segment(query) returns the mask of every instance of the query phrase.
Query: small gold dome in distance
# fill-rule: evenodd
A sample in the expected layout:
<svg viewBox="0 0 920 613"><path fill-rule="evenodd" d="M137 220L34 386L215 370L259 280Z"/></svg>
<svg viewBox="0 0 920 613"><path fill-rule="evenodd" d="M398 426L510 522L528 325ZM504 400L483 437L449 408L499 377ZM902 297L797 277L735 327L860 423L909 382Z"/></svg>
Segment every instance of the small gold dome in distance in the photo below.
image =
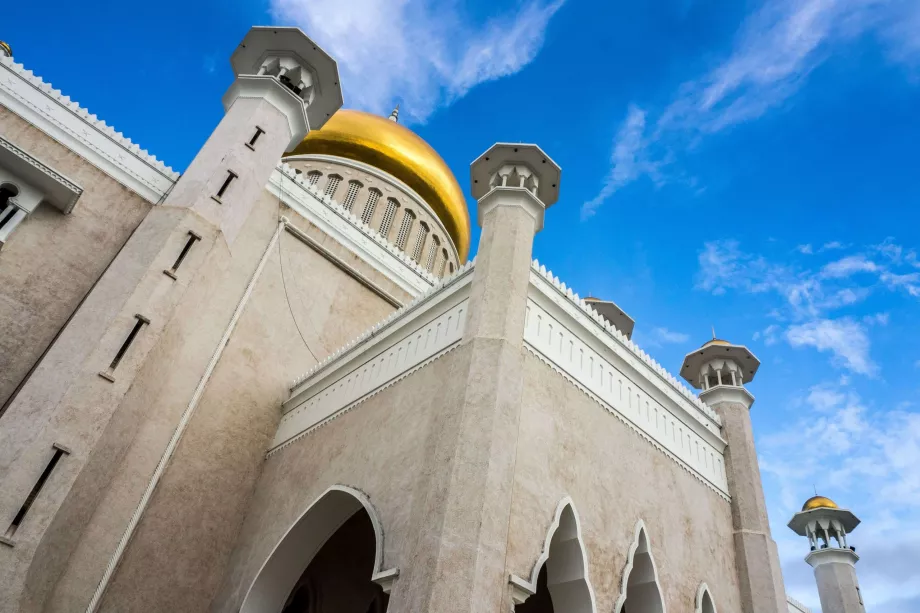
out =
<svg viewBox="0 0 920 613"><path fill-rule="evenodd" d="M808 499L802 507L802 511L807 511L822 508L836 509L839 506L833 501L826 497L817 495Z"/></svg>

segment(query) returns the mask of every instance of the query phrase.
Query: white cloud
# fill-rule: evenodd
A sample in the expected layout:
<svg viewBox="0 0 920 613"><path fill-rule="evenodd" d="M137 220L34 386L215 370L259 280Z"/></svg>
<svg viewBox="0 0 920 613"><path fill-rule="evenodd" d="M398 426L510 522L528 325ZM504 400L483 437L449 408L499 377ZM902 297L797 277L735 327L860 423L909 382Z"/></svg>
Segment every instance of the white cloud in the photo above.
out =
<svg viewBox="0 0 920 613"><path fill-rule="evenodd" d="M680 332L672 331L664 327L658 327L653 330L653 338L660 343L669 344L680 344L687 343L690 338L688 334Z"/></svg>
<svg viewBox="0 0 920 613"><path fill-rule="evenodd" d="M813 248L811 244L804 244L796 246L796 250L803 254L810 255L814 253Z"/></svg>
<svg viewBox="0 0 920 613"><path fill-rule="evenodd" d="M593 216L596 210L601 204L621 187L632 182L640 176L647 174L654 177L657 172L654 165L645 158L645 143L644 138L646 115L645 111L631 104L628 110L627 116L620 127L615 139L611 160L612 167L599 194L595 198L583 204L581 211L582 219Z"/></svg>
<svg viewBox="0 0 920 613"><path fill-rule="evenodd" d="M681 85L672 101L653 122L649 121L649 134L637 134L635 140L642 147L633 153L657 174L656 181L659 185L675 173L664 174L676 152L692 149L706 136L758 118L770 110L781 106L804 85L812 71L826 61L842 46L868 33L876 34L892 61L910 65L920 62L920 44L913 24L920 24L920 3L909 0L774 0L767 2L740 26L732 52L723 61L704 74ZM641 173L611 186L609 175L601 191L590 203L592 212L625 184L640 178Z"/></svg>
<svg viewBox="0 0 920 613"><path fill-rule="evenodd" d="M347 105L379 113L388 113L397 101L402 101L401 115L422 122L439 107L461 97L478 84L516 73L532 61L541 48L549 21L565 1L544 2L537 0L526 1L506 12L495 10L494 17L485 22L477 22L463 13L460 6L447 0L351 0L344 4L337 0L270 0L271 10L277 21L299 26L338 61Z"/></svg>
<svg viewBox="0 0 920 613"><path fill-rule="evenodd" d="M864 326L849 318L843 318L835 320L822 319L791 326L787 329L785 337L791 346L796 348L810 346L822 352L832 352L835 363L856 373L868 375L876 374L878 367L869 356L870 342Z"/></svg>
<svg viewBox="0 0 920 613"><path fill-rule="evenodd" d="M850 276L854 274L868 272L879 272L882 268L874 262L869 260L863 255L851 255L830 263L824 266L822 272L822 276L826 278L841 278Z"/></svg>
<svg viewBox="0 0 920 613"><path fill-rule="evenodd" d="M821 251L826 251L833 250L842 249L846 247L842 242L838 241L831 241L826 243L821 247Z"/></svg>
<svg viewBox="0 0 920 613"><path fill-rule="evenodd" d="M868 405L853 391L825 383L808 388L803 405L796 409L797 418L786 423L782 430L759 438L760 461L767 489L778 489L778 496L769 496L773 533L779 547L787 589L791 595L809 604L817 605L813 576L803 559L808 550L804 539L793 535L784 525L815 488L841 505L853 509L863 522L847 539L857 547L862 559L859 566L860 583L870 610L903 613L915 611L920 601L920 527L915 520L920 508L920 473L915 469L920 461L920 414L903 410L880 411ZM879 501L896 501L896 504L879 504Z"/></svg>

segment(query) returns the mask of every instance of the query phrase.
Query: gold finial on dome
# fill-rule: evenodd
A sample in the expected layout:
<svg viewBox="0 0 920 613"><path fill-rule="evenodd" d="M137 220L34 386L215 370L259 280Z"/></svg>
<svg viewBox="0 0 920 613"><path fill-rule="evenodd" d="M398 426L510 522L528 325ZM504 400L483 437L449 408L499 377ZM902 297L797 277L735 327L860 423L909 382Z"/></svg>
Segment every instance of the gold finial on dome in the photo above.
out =
<svg viewBox="0 0 920 613"><path fill-rule="evenodd" d="M341 157L364 163L390 174L413 190L432 208L453 241L461 261L465 261L470 247L471 225L465 197L453 173L436 151L415 133L394 121L374 114L353 110L340 110L334 114L321 129L312 130L286 157L305 154L321 154Z"/></svg>
<svg viewBox="0 0 920 613"><path fill-rule="evenodd" d="M4 41L0 41L0 53L6 57L12 57L12 51L10 45Z"/></svg>
<svg viewBox="0 0 920 613"><path fill-rule="evenodd" d="M801 511L807 511L822 508L838 509L838 505L833 501L825 496L815 495L807 500L803 506Z"/></svg>
<svg viewBox="0 0 920 613"><path fill-rule="evenodd" d="M399 108L399 104L397 103L395 107L391 113L388 120L398 123Z"/></svg>

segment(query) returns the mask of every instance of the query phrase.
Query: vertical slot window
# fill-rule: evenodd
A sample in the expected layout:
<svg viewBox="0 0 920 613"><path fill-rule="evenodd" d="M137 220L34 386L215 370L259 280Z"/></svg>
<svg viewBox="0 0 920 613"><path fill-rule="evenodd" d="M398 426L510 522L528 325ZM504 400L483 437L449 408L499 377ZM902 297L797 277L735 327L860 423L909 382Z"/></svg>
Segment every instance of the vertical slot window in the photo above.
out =
<svg viewBox="0 0 920 613"><path fill-rule="evenodd" d="M54 453L24 502L20 508L6 532L5 538L12 538L27 516L30 509L39 495L56 466L64 455L68 453L65 449L55 444L54 449Z"/></svg>
<svg viewBox="0 0 920 613"><path fill-rule="evenodd" d="M362 223L369 224L375 212L377 202L381 194L381 191L371 188L368 193L368 197L361 217Z"/></svg>
<svg viewBox="0 0 920 613"><path fill-rule="evenodd" d="M100 376L114 383L114 372L124 357L144 326L149 324L150 320L140 314L136 314L134 326L122 344L105 372L99 372Z"/></svg>
<svg viewBox="0 0 920 613"><path fill-rule="evenodd" d="M164 270L164 274L168 275L175 280L177 271L180 266L190 251L195 242L201 240L201 236L194 232L190 231L188 233L188 239L173 265L170 269Z"/></svg>
<svg viewBox="0 0 920 613"><path fill-rule="evenodd" d="M415 217L414 213L410 210L406 210L402 219L396 241L396 247L404 251L411 231Z"/></svg>
<svg viewBox="0 0 920 613"><path fill-rule="evenodd" d="M415 245L413 250L412 257L417 263L419 263L429 230L428 225L421 221L419 230L416 237Z"/></svg>
<svg viewBox="0 0 920 613"><path fill-rule="evenodd" d="M398 201L392 198L388 198L386 209L379 228L379 233L386 238L388 238L391 227L397 211L399 207Z"/></svg>
<svg viewBox="0 0 920 613"><path fill-rule="evenodd" d="M226 193L231 184L238 176L232 171L227 171L227 176L218 191L214 199L220 202L222 198Z"/></svg>
<svg viewBox="0 0 920 613"><path fill-rule="evenodd" d="M248 141L247 146L251 149L255 149L256 142L257 142L261 135L266 132L256 125L256 129L250 140Z"/></svg>
<svg viewBox="0 0 920 613"><path fill-rule="evenodd" d="M343 208L350 212L352 209L357 198L358 193L362 186L361 182L355 181L349 181L348 188L345 198L342 204Z"/></svg>
<svg viewBox="0 0 920 613"><path fill-rule="evenodd" d="M336 175L329 175L324 192L324 194L330 198L334 198L338 187L343 177Z"/></svg>

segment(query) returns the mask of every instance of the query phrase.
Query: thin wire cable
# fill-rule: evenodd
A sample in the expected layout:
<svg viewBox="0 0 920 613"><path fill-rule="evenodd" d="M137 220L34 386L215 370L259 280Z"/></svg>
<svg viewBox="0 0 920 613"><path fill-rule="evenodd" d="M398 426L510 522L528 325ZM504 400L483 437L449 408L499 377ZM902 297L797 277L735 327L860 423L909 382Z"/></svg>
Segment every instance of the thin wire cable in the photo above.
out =
<svg viewBox="0 0 920 613"><path fill-rule="evenodd" d="M319 361L307 342L300 328L293 310L286 284L284 272L282 244L282 237L279 236L278 242L280 274L286 302L294 324L306 349L317 363ZM285 174L281 173L281 179L280 186L281 194L278 201L278 217L281 218L282 206L282 195L286 193L284 186Z"/></svg>

